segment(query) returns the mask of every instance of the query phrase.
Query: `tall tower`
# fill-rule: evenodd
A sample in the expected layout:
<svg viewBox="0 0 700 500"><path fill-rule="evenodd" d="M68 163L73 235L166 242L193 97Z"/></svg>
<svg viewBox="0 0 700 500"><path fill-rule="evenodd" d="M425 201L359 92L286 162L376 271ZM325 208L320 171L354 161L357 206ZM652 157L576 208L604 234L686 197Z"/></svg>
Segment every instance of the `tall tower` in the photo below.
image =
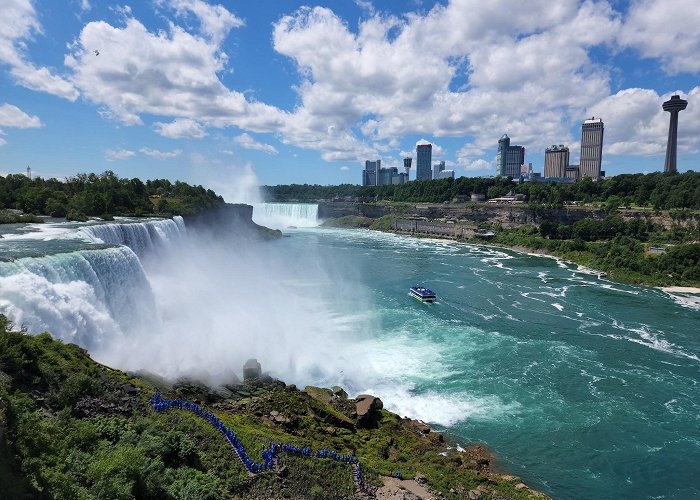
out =
<svg viewBox="0 0 700 500"><path fill-rule="evenodd" d="M408 182L409 178L409 173L411 168L412 162L412 158L410 157L405 157L407 158L403 158L403 163L405 171L405 181Z"/></svg>
<svg viewBox="0 0 700 500"><path fill-rule="evenodd" d="M417 155L417 163L416 180L431 180L432 176L431 168L432 158L432 144L424 140L422 140L417 143L416 149Z"/></svg>
<svg viewBox="0 0 700 500"><path fill-rule="evenodd" d="M677 172L677 167L676 163L677 157L677 139L678 117L678 113L682 110L686 109L687 105L687 101L682 99L677 95L673 95L669 100L663 103L663 110L670 112L670 119L667 145L665 161L664 172Z"/></svg>
<svg viewBox="0 0 700 500"><path fill-rule="evenodd" d="M27 170L27 176L31 181L31 169L28 165Z"/></svg>
<svg viewBox="0 0 700 500"><path fill-rule="evenodd" d="M510 145L510 139L508 135L504 134L498 141L497 168L497 175L502 176L506 176L506 161L507 151Z"/></svg>
<svg viewBox="0 0 700 500"><path fill-rule="evenodd" d="M593 117L583 121L582 128L580 158L580 164L579 168L581 177L589 177L595 180L600 179L601 175L602 153L604 126L602 119Z"/></svg>

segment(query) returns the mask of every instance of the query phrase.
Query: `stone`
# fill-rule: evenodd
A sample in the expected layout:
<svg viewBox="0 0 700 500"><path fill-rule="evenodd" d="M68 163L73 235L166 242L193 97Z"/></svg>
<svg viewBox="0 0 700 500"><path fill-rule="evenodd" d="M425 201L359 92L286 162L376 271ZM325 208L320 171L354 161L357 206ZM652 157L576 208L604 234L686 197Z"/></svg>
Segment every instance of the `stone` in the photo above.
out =
<svg viewBox="0 0 700 500"><path fill-rule="evenodd" d="M334 386L330 388L333 395L334 396L343 399L347 399L348 395L344 389L343 391L343 388L339 386Z"/></svg>
<svg viewBox="0 0 700 500"><path fill-rule="evenodd" d="M482 494L480 490L476 489L474 489L469 491L467 495L469 500L476 500L480 499Z"/></svg>
<svg viewBox="0 0 700 500"><path fill-rule="evenodd" d="M244 380L257 379L261 377L262 372L260 363L255 359L248 359L244 365L243 370L243 374Z"/></svg>
<svg viewBox="0 0 700 500"><path fill-rule="evenodd" d="M427 478L424 474L420 473L417 473L415 477L415 481L420 484L426 484L427 482Z"/></svg>
<svg viewBox="0 0 700 500"><path fill-rule="evenodd" d="M383 404L381 400L373 395L363 394L357 397L355 401L356 403L357 425L359 427L369 427L379 418L379 411L383 408Z"/></svg>
<svg viewBox="0 0 700 500"><path fill-rule="evenodd" d="M528 487L523 483L519 483L515 485L515 488L519 490L523 489L527 489Z"/></svg>

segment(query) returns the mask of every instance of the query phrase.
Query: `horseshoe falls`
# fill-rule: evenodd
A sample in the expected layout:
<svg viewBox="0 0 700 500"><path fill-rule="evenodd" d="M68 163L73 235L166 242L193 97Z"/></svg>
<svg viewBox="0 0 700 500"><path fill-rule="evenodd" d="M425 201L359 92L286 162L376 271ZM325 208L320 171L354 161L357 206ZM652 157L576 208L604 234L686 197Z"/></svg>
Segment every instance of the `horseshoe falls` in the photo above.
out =
<svg viewBox="0 0 700 500"><path fill-rule="evenodd" d="M120 221L111 225L62 224L24 227L0 238L0 312L33 334L47 329L64 340L81 344L103 363L123 369L152 371L167 377L198 376L216 383L228 380L249 357L256 357L269 374L298 385L341 385L353 395L366 391L381 397L386 407L402 415L422 419L445 433L455 446L481 441L494 452L499 470L520 476L529 485L556 498L700 498L700 358L700 309L686 297L600 279L596 273L562 261L495 248L418 239L362 230L327 229L280 221L285 237L275 241L240 244L236 237L209 240L177 221ZM430 286L439 296L435 304L418 303L407 292L416 282ZM315 222L312 212L289 206L269 208L271 216L289 210L290 220Z"/></svg>
<svg viewBox="0 0 700 500"><path fill-rule="evenodd" d="M261 203L254 204L253 219L256 223L270 228L283 230L288 228L311 227L315 227L319 225L318 216L318 205L306 203Z"/></svg>

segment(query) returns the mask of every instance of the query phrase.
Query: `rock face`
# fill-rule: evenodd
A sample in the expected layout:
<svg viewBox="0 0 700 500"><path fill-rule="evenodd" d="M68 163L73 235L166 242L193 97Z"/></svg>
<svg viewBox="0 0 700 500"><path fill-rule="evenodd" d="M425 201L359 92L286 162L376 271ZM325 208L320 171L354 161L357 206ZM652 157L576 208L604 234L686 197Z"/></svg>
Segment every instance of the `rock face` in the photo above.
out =
<svg viewBox="0 0 700 500"><path fill-rule="evenodd" d="M356 403L357 425L359 427L370 427L376 422L380 415L380 411L383 407L382 401L378 398L374 396L366 394L362 394L357 397L355 401Z"/></svg>
<svg viewBox="0 0 700 500"><path fill-rule="evenodd" d="M260 379L262 374L261 366L259 362L255 359L248 359L244 365L243 370L243 376L244 380L256 379Z"/></svg>

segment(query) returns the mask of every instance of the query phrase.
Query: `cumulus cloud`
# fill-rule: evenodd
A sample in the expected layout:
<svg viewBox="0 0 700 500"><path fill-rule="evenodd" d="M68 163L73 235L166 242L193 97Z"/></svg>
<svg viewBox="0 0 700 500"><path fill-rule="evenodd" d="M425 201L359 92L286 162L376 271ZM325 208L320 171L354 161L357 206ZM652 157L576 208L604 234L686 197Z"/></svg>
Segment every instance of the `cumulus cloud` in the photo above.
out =
<svg viewBox="0 0 700 500"><path fill-rule="evenodd" d="M0 53L0 62L9 66L11 75L18 84L33 90L49 93L73 101L77 99L79 93L70 82L45 67L38 67L29 60L27 53L27 44L37 35L42 34L42 28L31 0L3 0L2 8L0 8Z"/></svg>
<svg viewBox="0 0 700 500"><path fill-rule="evenodd" d="M239 135L234 138L234 142L238 145L246 149L261 151L265 153L274 155L278 154L278 150L273 146L269 144L261 143L257 141L247 133L242 133L244 134Z"/></svg>
<svg viewBox="0 0 700 500"><path fill-rule="evenodd" d="M166 152L161 151L145 147L142 147L139 151L143 154L156 159L161 160L177 157L181 154L181 150L177 149L172 151Z"/></svg>
<svg viewBox="0 0 700 500"><path fill-rule="evenodd" d="M165 137L172 138L179 138L200 139L206 136L207 134L202 125L191 119L175 119L173 122L169 123L158 122L154 123L154 130L159 134Z"/></svg>
<svg viewBox="0 0 700 500"><path fill-rule="evenodd" d="M272 106L249 100L242 93L228 89L218 77L225 69L229 58L219 45L229 29L242 24L222 6L210 6L201 2L174 2L176 8L195 13L200 20L203 34L192 33L170 21L166 30L151 32L125 8L121 27L102 21L96 21L86 24L65 59L65 63L72 71L72 80L87 100L99 106L105 114L127 125L142 124L142 114L176 118L185 123L198 122L207 126L222 127L234 125L247 130L264 132L280 130L286 114ZM97 58L93 52L94 47L100 47L100 54Z"/></svg>
<svg viewBox="0 0 700 500"><path fill-rule="evenodd" d="M116 150L109 149L105 151L105 159L110 162L113 161L124 160L134 156L136 152L129 150L124 149Z"/></svg>
<svg viewBox="0 0 700 500"><path fill-rule="evenodd" d="M193 14L199 20L201 32L212 40L214 43L219 44L228 34L231 29L244 26L245 24L243 20L235 16L222 5L211 5L201 0L168 0L167 4L165 0L159 0L158 4L162 6L166 5L174 9L179 16L184 16L188 13Z"/></svg>
<svg viewBox="0 0 700 500"><path fill-rule="evenodd" d="M0 126L18 128L37 128L42 126L41 120L36 116L31 116L24 112L14 105L4 104L0 106Z"/></svg>
<svg viewBox="0 0 700 500"><path fill-rule="evenodd" d="M643 57L656 58L667 73L674 74L686 72L691 73L700 71L700 60L697 56L700 51L700 35L698 31L700 24L700 9L696 0L677 0L671 3L665 0L636 0L631 4L627 18L621 31L619 39L622 44L637 50Z"/></svg>
<svg viewBox="0 0 700 500"><path fill-rule="evenodd" d="M339 170L342 171L349 171L350 169L350 167L346 166L343 166L339 167Z"/></svg>

